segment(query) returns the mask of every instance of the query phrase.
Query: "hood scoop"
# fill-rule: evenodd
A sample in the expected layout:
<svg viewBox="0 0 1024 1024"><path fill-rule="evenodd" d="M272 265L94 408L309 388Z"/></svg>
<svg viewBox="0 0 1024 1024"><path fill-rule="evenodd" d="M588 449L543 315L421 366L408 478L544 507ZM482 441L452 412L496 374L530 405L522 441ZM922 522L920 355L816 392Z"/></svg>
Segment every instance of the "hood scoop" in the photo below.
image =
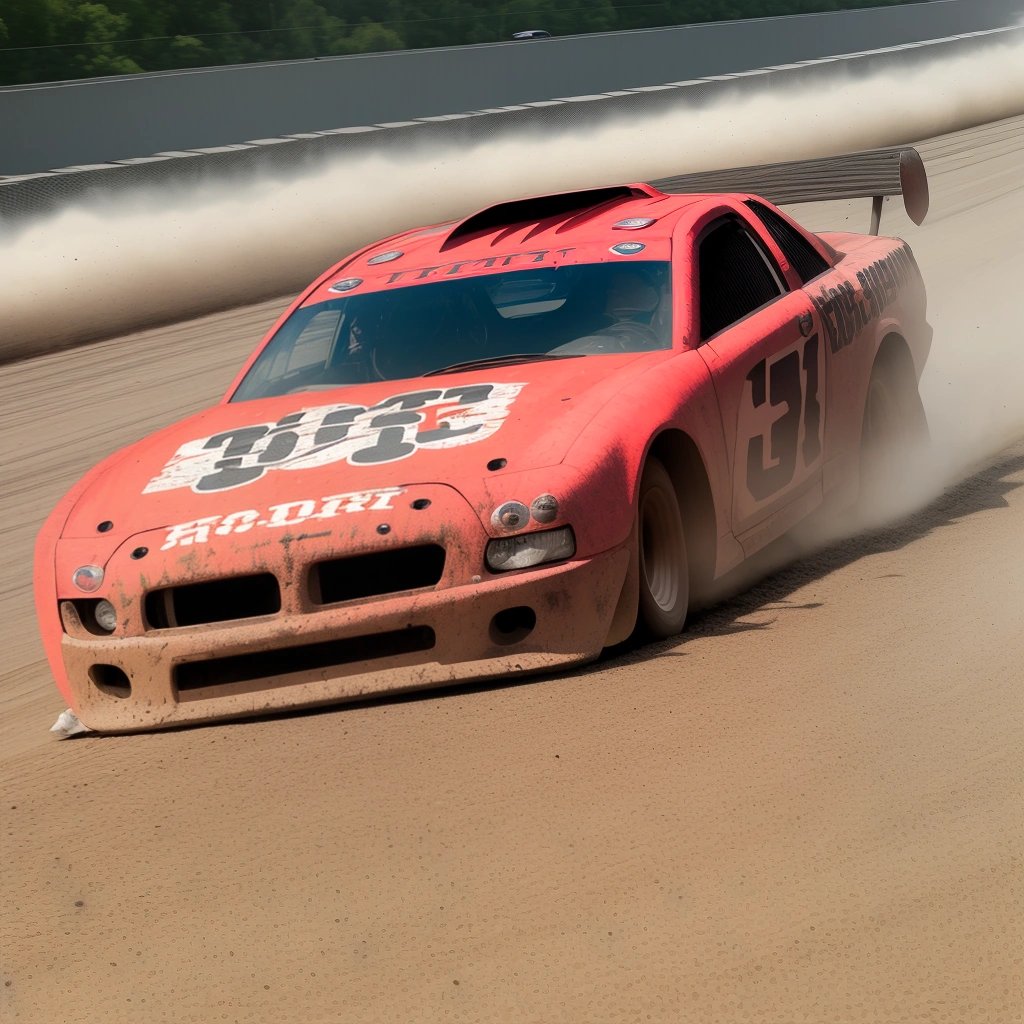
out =
<svg viewBox="0 0 1024 1024"><path fill-rule="evenodd" d="M646 185L624 185L583 190L529 198L498 204L473 214L454 228L440 248L441 252L454 248L467 239L492 231L577 216L612 204L660 196L657 191Z"/></svg>

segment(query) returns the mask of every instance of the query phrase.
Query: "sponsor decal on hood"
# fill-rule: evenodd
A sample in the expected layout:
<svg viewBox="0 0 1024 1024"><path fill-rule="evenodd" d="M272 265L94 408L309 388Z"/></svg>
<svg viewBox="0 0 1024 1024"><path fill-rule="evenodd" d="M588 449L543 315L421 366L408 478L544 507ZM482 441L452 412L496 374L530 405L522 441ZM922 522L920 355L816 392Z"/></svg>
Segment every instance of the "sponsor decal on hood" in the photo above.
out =
<svg viewBox="0 0 1024 1024"><path fill-rule="evenodd" d="M443 389L421 389L394 395L370 407L347 404L334 404L309 408L283 416L277 422L246 425L184 443L143 490L143 494L186 488L198 493L218 492L250 484L272 470L299 470L344 461L354 465L378 465L408 458L420 449L445 449L486 440L500 428L524 383L485 383L464 385Z"/></svg>
<svg viewBox="0 0 1024 1024"><path fill-rule="evenodd" d="M224 515L213 515L177 524L169 528L161 550L165 551L175 547L208 543L211 533L220 536L245 533L255 527L279 528L299 526L310 521L329 520L346 514L394 509L392 500L406 492L398 487L370 491L352 492L326 496L318 499L304 499L271 505L266 510L250 509L234 511Z"/></svg>

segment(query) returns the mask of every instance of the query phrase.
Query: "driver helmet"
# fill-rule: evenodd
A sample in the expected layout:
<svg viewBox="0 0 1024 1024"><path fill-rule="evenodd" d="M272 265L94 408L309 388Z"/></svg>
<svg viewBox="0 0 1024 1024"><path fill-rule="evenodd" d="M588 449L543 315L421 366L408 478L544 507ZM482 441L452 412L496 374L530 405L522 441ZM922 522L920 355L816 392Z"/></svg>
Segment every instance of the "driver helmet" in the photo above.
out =
<svg viewBox="0 0 1024 1024"><path fill-rule="evenodd" d="M614 322L631 321L645 323L649 323L660 302L660 292L641 271L634 269L622 269L615 272L611 279L606 297L605 313Z"/></svg>

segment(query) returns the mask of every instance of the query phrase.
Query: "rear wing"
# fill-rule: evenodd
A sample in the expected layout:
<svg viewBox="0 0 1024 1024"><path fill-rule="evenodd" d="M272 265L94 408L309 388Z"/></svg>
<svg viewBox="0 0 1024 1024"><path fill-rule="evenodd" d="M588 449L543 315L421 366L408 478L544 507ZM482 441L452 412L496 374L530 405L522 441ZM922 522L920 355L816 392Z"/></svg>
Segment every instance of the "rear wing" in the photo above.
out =
<svg viewBox="0 0 1024 1024"><path fill-rule="evenodd" d="M710 171L662 178L652 181L651 185L665 193L699 193L736 192L757 194L778 205L872 197L871 234L878 234L884 196L902 195L907 213L916 225L922 224L929 210L929 188L924 164L918 152L911 147L894 147L832 157Z"/></svg>

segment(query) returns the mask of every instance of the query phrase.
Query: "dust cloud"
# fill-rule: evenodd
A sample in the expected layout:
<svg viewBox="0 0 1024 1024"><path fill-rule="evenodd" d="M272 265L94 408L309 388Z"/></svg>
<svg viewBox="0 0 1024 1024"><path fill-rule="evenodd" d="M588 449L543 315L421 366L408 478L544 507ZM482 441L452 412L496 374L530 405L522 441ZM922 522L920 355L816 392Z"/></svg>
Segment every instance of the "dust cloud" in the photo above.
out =
<svg viewBox="0 0 1024 1024"><path fill-rule="evenodd" d="M929 289L931 321L936 331L931 357L921 381L921 391L929 419L933 465L923 490L907 499L918 505L1024 434L1024 341L1021 337L1020 292L1024 266L1019 244L1024 230L1024 196L1019 191L992 202L993 222L983 232L967 222L975 213L974 209L961 216L959 227L947 232L945 250L938 252L939 239L921 239L916 248ZM1018 147L1015 174L1024 175L1024 159ZM1018 133L1024 128L1024 122L1018 121Z"/></svg>
<svg viewBox="0 0 1024 1024"><path fill-rule="evenodd" d="M935 331L932 347L920 384L932 442L905 462L905 474L891 486L885 506L861 510L862 516L831 524L833 528L817 539L826 541L885 524L923 507L951 485L964 479L1024 434L1024 347L1020 335L1020 284L1024 271L1020 240L1024 233L1024 116L1018 116L980 128L934 138L918 144L928 169L932 196L931 213L923 226L917 228L900 209L899 199L888 200L881 231L904 238L912 245L928 291L928 318ZM866 230L869 203L859 202L793 207L790 212L812 229Z"/></svg>

